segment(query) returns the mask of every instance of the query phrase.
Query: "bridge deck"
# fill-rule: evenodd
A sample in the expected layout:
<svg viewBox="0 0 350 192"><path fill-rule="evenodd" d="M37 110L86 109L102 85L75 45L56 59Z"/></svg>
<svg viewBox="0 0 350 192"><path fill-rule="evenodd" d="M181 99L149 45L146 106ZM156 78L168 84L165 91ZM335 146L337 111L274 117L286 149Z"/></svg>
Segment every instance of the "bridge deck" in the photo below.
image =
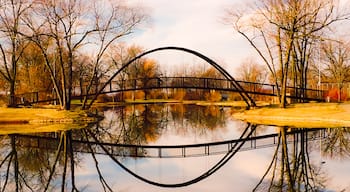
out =
<svg viewBox="0 0 350 192"><path fill-rule="evenodd" d="M236 92L240 91L232 84L232 82L226 79L195 77L158 77L156 78L150 78L134 79L115 81L111 81L101 94L105 94L139 90L164 89L198 89L213 90L229 92ZM244 89L249 94L272 96L277 96L278 91L276 85L242 81L237 81ZM301 89L297 87L287 87L288 98L309 100L312 101L324 101L324 90L308 89ZM57 100L52 92L33 92L17 95L16 96L16 104L23 104L24 100L29 104L44 102L48 102ZM76 85L73 90L73 97L78 98L95 95L97 90L105 83L95 84L92 91L88 94L86 94L86 87L83 87L83 94L80 90ZM302 92L305 92L306 97L302 98L295 96Z"/></svg>

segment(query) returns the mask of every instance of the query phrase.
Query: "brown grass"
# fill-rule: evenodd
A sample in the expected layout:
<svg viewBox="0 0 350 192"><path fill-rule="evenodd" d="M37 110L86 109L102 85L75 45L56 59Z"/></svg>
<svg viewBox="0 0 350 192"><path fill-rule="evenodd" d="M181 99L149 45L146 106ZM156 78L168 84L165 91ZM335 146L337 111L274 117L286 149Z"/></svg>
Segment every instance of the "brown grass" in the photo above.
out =
<svg viewBox="0 0 350 192"><path fill-rule="evenodd" d="M43 124L1 124L0 127L0 135L17 134L25 134L34 133L49 132L64 131L68 130L82 128L86 126L84 125L75 124L63 123L45 124L41 123Z"/></svg>
<svg viewBox="0 0 350 192"><path fill-rule="evenodd" d="M275 107L268 107L250 110L239 113L234 114L234 117L238 119L253 123L283 126L305 127L309 128L316 127L350 127L350 104L348 103L341 104L333 103L310 103L306 104L296 104L288 106L286 109L283 109Z"/></svg>
<svg viewBox="0 0 350 192"><path fill-rule="evenodd" d="M50 108L10 108L0 107L0 134L22 133L45 132L49 132L61 130L65 130L84 127L84 123L93 121L95 119L87 118L84 112L74 111L69 111L61 110Z"/></svg>
<svg viewBox="0 0 350 192"><path fill-rule="evenodd" d="M80 119L78 118L82 116L79 112L67 111L55 109L32 108L8 108L0 107L0 123L13 122L34 122L59 121L61 122L66 120L67 121L72 121L75 119Z"/></svg>

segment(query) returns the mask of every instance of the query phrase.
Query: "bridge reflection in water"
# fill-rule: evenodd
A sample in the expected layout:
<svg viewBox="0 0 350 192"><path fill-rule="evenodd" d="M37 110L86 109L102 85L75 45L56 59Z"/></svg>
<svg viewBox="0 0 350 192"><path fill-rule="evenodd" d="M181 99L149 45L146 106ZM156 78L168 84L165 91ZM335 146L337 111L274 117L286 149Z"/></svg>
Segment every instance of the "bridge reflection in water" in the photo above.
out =
<svg viewBox="0 0 350 192"><path fill-rule="evenodd" d="M158 158L181 158L213 155L224 154L230 152L235 144L243 143L243 144L238 151L244 151L277 146L280 135L279 133L269 134L256 136L255 124L254 126L254 130L250 136L248 137L224 141L185 145L136 145L113 143L108 143L101 141L90 141L79 139L72 139L71 143L73 146L74 152L87 153L91 153L89 146L93 148L95 154L119 156L124 157L135 157ZM59 144L60 141L57 135L48 136L32 135L17 135L16 137L21 147L30 148L37 148L51 150L55 150ZM307 142L328 138L327 129L317 129L315 128L307 131L310 135L306 139ZM293 143L298 137L298 135L306 130L294 130L286 133L288 136L288 143ZM24 142L20 142L23 138Z"/></svg>
<svg viewBox="0 0 350 192"><path fill-rule="evenodd" d="M96 125L91 125L83 129L38 134L14 134L6 136L1 136L1 149L2 155L0 167L0 175L3 179L0 185L2 191L55 191L78 191L84 189L95 191L118 191L129 187L133 191L145 188L149 191L167 191L166 188L181 187L182 191L198 191L200 186L210 187L213 182L226 183L227 191L232 191L232 187L240 191L237 185L243 185L234 179L242 177L251 183L244 185L244 189L270 191L286 191L289 187L298 192L298 187L313 191L324 188L325 184L322 173L322 156L336 156L349 153L350 145L348 141L350 137L350 130L345 128L333 129L308 129L249 125L230 119L231 113L228 108L221 109L215 106L207 107L172 105L137 105L105 109L105 120ZM95 185L85 184L86 172L94 175ZM253 170L254 179L245 175L245 168L252 166L261 170ZM185 137L192 138L181 141L178 137L170 139L168 134L174 134L174 131ZM155 141L162 139L162 134L170 141L164 142ZM157 177L157 168L162 170L161 176ZM327 159L326 166L333 164L331 159ZM208 134L216 138L207 138ZM339 179L334 178L336 185ZM345 166L348 160L343 160ZM134 167L131 162L137 162ZM231 169L236 166L240 169ZM115 186L116 181L121 182ZM182 168L185 173L180 173ZM197 139L193 142L193 136ZM159 186L164 188L153 188Z"/></svg>
<svg viewBox="0 0 350 192"><path fill-rule="evenodd" d="M15 149L26 149L32 151L36 149L47 151L62 151L57 153L58 157L60 153L66 158L70 157L72 159L80 154L92 154L97 164L96 155L102 155L108 157L127 172L142 181L152 185L169 188L170 187L181 187L191 185L205 179L217 171L231 159L240 151L244 151L277 146L276 149L280 148L281 140L286 139L286 143L293 145L297 143L311 142L317 140L327 139L331 131L324 129L293 129L287 132L286 128L280 128L286 131L282 136L281 132L256 136L257 125L248 125L244 130L239 138L233 140L189 145L154 146L148 145L130 145L114 143L106 143L96 137L95 134L88 129L83 129L72 135L71 130L64 134L44 134L47 136L33 135L12 135L13 141L16 145ZM123 164L119 157L163 158L182 158L204 156L217 155L224 154L220 160L206 171L196 177L183 182L175 183L164 183L152 180L140 175ZM73 160L71 160L71 166L73 178L75 177L73 166L75 166ZM307 146L307 144L300 144L300 146ZM49 178L47 185L51 182ZM55 163L52 170L55 170ZM74 179L70 182L75 182Z"/></svg>

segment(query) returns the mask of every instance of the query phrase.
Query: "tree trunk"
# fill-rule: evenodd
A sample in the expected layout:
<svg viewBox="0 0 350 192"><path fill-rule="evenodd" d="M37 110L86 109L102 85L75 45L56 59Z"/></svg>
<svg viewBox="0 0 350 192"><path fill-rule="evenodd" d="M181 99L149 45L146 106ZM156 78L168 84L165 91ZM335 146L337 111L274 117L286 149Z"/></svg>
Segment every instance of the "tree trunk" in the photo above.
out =
<svg viewBox="0 0 350 192"><path fill-rule="evenodd" d="M16 107L15 91L15 82L16 81L12 80L10 82L10 90L9 94L8 107Z"/></svg>
<svg viewBox="0 0 350 192"><path fill-rule="evenodd" d="M338 102L341 102L341 87L339 82L338 85Z"/></svg>

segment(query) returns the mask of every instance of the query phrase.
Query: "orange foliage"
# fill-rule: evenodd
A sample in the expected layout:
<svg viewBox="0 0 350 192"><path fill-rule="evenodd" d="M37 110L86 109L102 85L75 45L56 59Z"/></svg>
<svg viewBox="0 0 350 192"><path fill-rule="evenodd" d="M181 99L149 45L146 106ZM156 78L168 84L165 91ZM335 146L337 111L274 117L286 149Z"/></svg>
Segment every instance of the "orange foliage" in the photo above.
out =
<svg viewBox="0 0 350 192"><path fill-rule="evenodd" d="M337 102L338 100L339 94L339 90L336 88L332 88L334 89L330 89L326 95L326 97L329 97L330 101L333 102ZM347 93L342 91L341 90L340 101L346 101L348 98Z"/></svg>
<svg viewBox="0 0 350 192"><path fill-rule="evenodd" d="M150 91L148 95L149 99L161 99L165 98L165 96L163 92L159 90L153 90L151 91Z"/></svg>
<svg viewBox="0 0 350 192"><path fill-rule="evenodd" d="M212 105L212 106L207 107L205 110L205 115L208 116L208 115L216 117L217 116L220 114L220 108L217 106Z"/></svg>
<svg viewBox="0 0 350 192"><path fill-rule="evenodd" d="M156 68L157 70L156 62L154 60L148 59L146 60L145 60L143 64L144 76L147 77L155 77L156 75Z"/></svg>
<svg viewBox="0 0 350 192"><path fill-rule="evenodd" d="M35 44L31 43L24 49L23 55L20 60L20 64L18 68L17 79L19 83L17 86L17 93L22 93L36 91L40 91L44 90L51 91L51 80L47 69L44 62L45 62L40 50Z"/></svg>
<svg viewBox="0 0 350 192"><path fill-rule="evenodd" d="M214 102L221 101L221 97L222 98L220 93L216 91L210 91L210 92L205 94L205 99L208 101Z"/></svg>
<svg viewBox="0 0 350 192"><path fill-rule="evenodd" d="M123 98L126 99L144 99L145 95L145 92L143 91L127 91L129 92L124 92L124 94Z"/></svg>
<svg viewBox="0 0 350 192"><path fill-rule="evenodd" d="M178 90L174 92L173 97L174 99L182 101L184 98L186 94L187 93L183 90Z"/></svg>
<svg viewBox="0 0 350 192"><path fill-rule="evenodd" d="M134 97L136 98L134 99L144 99L145 97L145 92L143 91L135 91Z"/></svg>

